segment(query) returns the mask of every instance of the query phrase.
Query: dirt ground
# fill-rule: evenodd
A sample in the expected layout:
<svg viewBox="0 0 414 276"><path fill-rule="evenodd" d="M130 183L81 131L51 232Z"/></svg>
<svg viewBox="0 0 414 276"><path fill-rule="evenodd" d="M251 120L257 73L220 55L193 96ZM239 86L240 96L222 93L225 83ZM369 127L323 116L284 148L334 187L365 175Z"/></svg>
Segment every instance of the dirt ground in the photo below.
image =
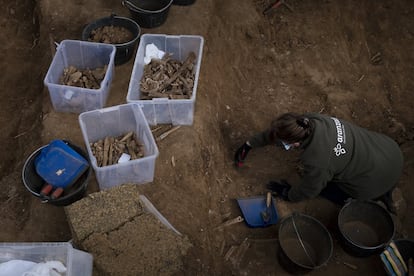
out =
<svg viewBox="0 0 414 276"><path fill-rule="evenodd" d="M266 194L265 183L271 179L286 178L293 181L298 178L297 153L283 151L270 147L252 151L244 169L236 170L232 165L233 152L250 135L267 127L271 119L284 112L320 112L353 121L361 126L389 135L399 143L405 158L404 172L398 185L407 204L396 217L397 237L414 237L413 205L414 149L414 79L414 2L409 0L353 1L325 0L308 1L288 0L293 12L282 6L263 17L262 11L271 2L267 0L236 1L200 0L190 6L171 6L166 24L154 29L142 29L143 33L180 34L202 35L205 39L193 125L181 128L160 142L154 182L140 186L140 192L146 196L177 230L186 235L194 246L186 257L183 275L251 275L259 272L265 275L286 275L277 260L278 244L277 225L266 228L248 228L243 222L219 230L215 228L224 221L241 215L235 199ZM63 208L41 203L24 188L21 177L23 163L29 154L52 139L67 139L79 145L84 145L77 114L56 113L53 109L43 79L50 64L55 47L54 43L67 39L80 39L83 27L91 21L114 12L119 15L129 16L129 11L118 1L78 0L74 1L38 0L2 1L0 28L3 72L0 76L0 120L2 127L0 135L2 157L0 161L0 218L2 222L0 241L66 241L72 238ZM376 256L362 259L349 256L339 246L334 229L338 208L320 198L296 204L278 202L279 217L283 217L295 210L316 217L331 230L334 240L334 254L327 265L310 273L314 275L384 275L381 264ZM125 103L133 64L133 60L116 68L107 106ZM241 259L226 259L226 254L232 246L241 246L247 237L249 247ZM88 188L89 194L99 190L93 177ZM357 265L356 271L343 263ZM175 166L170 163L174 156Z"/></svg>

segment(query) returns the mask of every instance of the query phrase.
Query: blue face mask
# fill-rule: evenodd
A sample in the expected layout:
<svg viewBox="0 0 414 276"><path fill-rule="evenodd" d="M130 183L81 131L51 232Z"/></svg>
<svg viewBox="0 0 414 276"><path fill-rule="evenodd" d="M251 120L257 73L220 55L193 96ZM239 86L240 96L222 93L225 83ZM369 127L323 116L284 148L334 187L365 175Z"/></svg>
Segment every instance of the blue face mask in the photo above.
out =
<svg viewBox="0 0 414 276"><path fill-rule="evenodd" d="M286 143L282 141L283 147L284 145L285 150L289 150L292 146L291 144Z"/></svg>

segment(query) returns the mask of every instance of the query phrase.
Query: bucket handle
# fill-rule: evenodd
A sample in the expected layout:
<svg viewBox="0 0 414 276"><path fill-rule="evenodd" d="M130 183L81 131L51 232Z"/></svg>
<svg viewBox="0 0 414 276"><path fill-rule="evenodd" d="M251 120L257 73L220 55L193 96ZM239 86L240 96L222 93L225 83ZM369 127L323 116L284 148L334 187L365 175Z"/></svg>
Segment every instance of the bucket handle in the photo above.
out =
<svg viewBox="0 0 414 276"><path fill-rule="evenodd" d="M127 0L124 0L121 2L123 6L129 9L130 9L135 12L140 12L140 9L131 3L131 2Z"/></svg>
<svg viewBox="0 0 414 276"><path fill-rule="evenodd" d="M50 197L42 195L43 194L39 194L39 196L41 203L48 203L50 198Z"/></svg>
<svg viewBox="0 0 414 276"><path fill-rule="evenodd" d="M292 216L292 221L295 232L302 247L303 248L306 255L311 262L314 268L316 265L314 261L310 255L309 254L304 244L302 239L295 222L294 217L298 215L295 213L293 213Z"/></svg>

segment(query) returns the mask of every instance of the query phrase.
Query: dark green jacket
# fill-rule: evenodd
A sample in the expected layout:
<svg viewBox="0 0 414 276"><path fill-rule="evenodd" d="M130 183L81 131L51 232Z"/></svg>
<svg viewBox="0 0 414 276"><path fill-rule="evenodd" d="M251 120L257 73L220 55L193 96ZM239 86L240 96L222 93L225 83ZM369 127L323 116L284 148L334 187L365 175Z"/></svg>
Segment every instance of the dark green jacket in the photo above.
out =
<svg viewBox="0 0 414 276"><path fill-rule="evenodd" d="M306 114L313 126L313 132L301 145L302 152L301 161L304 167L304 175L299 185L294 185L289 193L289 200L296 201L315 197L331 182L335 182L344 191L356 199L373 199L382 195L395 186L402 172L403 162L402 152L396 142L384 135L357 126L343 120L319 114ZM249 141L253 148L269 145L268 130L252 137Z"/></svg>

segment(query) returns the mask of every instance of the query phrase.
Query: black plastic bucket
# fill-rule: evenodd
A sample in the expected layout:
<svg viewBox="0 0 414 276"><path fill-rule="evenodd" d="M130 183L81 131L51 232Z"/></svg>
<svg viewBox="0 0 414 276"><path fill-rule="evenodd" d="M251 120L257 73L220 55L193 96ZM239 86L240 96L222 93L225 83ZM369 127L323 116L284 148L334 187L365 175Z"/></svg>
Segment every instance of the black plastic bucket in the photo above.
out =
<svg viewBox="0 0 414 276"><path fill-rule="evenodd" d="M168 16L170 6L172 5L173 0L125 0L121 3L129 9L132 17L141 27L146 28L154 28L162 25L166 20Z"/></svg>
<svg viewBox="0 0 414 276"><path fill-rule="evenodd" d="M329 232L323 224L314 218L310 216L298 213L295 213L281 220L278 233L280 249L278 253L279 262L287 272L294 274L306 273L326 265L333 253L333 243L332 238Z"/></svg>
<svg viewBox="0 0 414 276"><path fill-rule="evenodd" d="M135 21L125 17L121 17L113 15L112 16L101 18L89 24L83 29L82 36L82 40L86 41L90 40L92 32L93 31L101 27L108 26L112 26L121 27L127 29L132 35L133 39L127 42L118 44L113 44L116 48L115 65L120 65L125 63L130 60L134 52L139 40L141 33L141 29L139 25Z"/></svg>
<svg viewBox="0 0 414 276"><path fill-rule="evenodd" d="M357 257L367 257L376 254L380 254L393 238L395 231L395 226L392 218L389 212L384 208L375 202L368 200L351 200L343 206L338 216L338 226L340 239L343 249L350 254Z"/></svg>
<svg viewBox="0 0 414 276"><path fill-rule="evenodd" d="M89 178L91 171L91 166L78 178L76 182L69 187L65 189L61 197L54 199L47 196L43 196L39 193L46 182L37 174L34 163L35 159L40 153L43 148L47 146L47 144L38 149L29 156L26 161L23 167L22 174L22 179L26 189L34 195L42 200L42 202L47 203L58 206L65 206L70 204L82 198L86 192ZM85 158L85 159L89 161L89 157L82 149L75 145L67 141L65 141L68 145Z"/></svg>
<svg viewBox="0 0 414 276"><path fill-rule="evenodd" d="M189 5L193 4L196 0L173 0L173 3L171 4L176 5L183 5L181 6Z"/></svg>

